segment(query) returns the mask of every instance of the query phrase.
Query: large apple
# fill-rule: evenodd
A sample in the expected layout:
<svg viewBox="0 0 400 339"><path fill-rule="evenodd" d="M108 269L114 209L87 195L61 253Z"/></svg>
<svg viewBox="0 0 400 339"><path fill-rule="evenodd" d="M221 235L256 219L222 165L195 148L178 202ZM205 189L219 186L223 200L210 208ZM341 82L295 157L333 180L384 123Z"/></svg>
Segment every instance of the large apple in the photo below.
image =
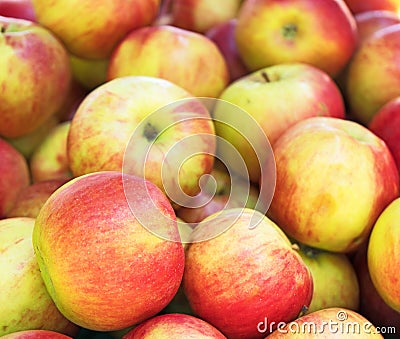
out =
<svg viewBox="0 0 400 339"><path fill-rule="evenodd" d="M242 0L228 0L220 1L218 6L215 5L215 1L211 0L173 0L171 7L171 24L175 26L197 32L204 33L209 29L228 20L235 18L240 7Z"/></svg>
<svg viewBox="0 0 400 339"><path fill-rule="evenodd" d="M323 251L300 244L300 249L299 253L303 260L310 270L313 278L314 290L311 302L306 313L310 313L322 309L330 307L342 307L358 311L360 301L360 297L358 279L354 268L350 260L347 255L339 253L335 253Z"/></svg>
<svg viewBox="0 0 400 339"><path fill-rule="evenodd" d="M400 2L397 0L344 0L344 1L352 12L352 13L356 14L368 11L375 10L385 10L395 12L393 13L398 13L400 9Z"/></svg>
<svg viewBox="0 0 400 339"><path fill-rule="evenodd" d="M114 79L97 88L88 95L79 107L72 121L68 138L68 153L70 168L75 176L102 170L117 170L145 177L165 191L169 188L168 195L175 193L170 190L176 190L187 195L196 195L199 190L198 182L201 176L210 172L212 168L216 146L213 122L206 106L182 88L166 80L159 78L139 76L131 76Z"/></svg>
<svg viewBox="0 0 400 339"><path fill-rule="evenodd" d="M20 331L8 334L9 335L2 336L3 339L72 339L72 337L63 334L58 332L46 330L26 330L24 331Z"/></svg>
<svg viewBox="0 0 400 339"><path fill-rule="evenodd" d="M54 192L41 209L36 219L33 235L33 243L41 272L48 291L59 309L68 319L85 328L100 331L112 331L129 327L157 314L170 302L180 286L184 268L184 250L180 240L174 211L167 197L152 183L142 178L112 171L106 171L87 174L71 180ZM148 230L157 229L159 234L164 234L163 239ZM131 209L132 205L137 206L134 214Z"/></svg>
<svg viewBox="0 0 400 339"><path fill-rule="evenodd" d="M170 81L182 87L195 96L202 97L217 97L225 87L229 80L228 70L224 57L214 42L202 34L168 25L158 25L134 30L129 33L114 50L110 59L108 70L108 80L123 76L136 75L159 77Z"/></svg>
<svg viewBox="0 0 400 339"><path fill-rule="evenodd" d="M339 118L345 118L345 109L342 95L334 81L324 72L313 66L301 63L285 63L264 68L246 75L227 86L218 98L239 107L249 114L261 128L271 145L275 143L278 137L291 126L297 122L306 118L318 116L327 116ZM247 165L251 181L258 182L261 174L259 155L263 150L252 152L249 143L246 138L252 137L256 140L254 126L242 121L243 115L229 113L224 105L216 105L213 114L213 119L232 122L234 126L239 124L243 138L229 124L216 122L216 134L235 146L242 156ZM226 152L221 144L221 153Z"/></svg>
<svg viewBox="0 0 400 339"><path fill-rule="evenodd" d="M43 123L61 107L69 90L71 74L68 55L63 45L50 31L35 23L25 20L0 16L0 86L2 90L0 94L2 123L0 125L0 135L9 138L20 137L33 131Z"/></svg>
<svg viewBox="0 0 400 339"><path fill-rule="evenodd" d="M160 0L104 0L100 3L96 0L87 0L83 3L78 0L32 0L38 22L47 27L61 39L67 48L69 52L79 57L90 59L101 59L108 58L117 44L122 39L132 30L151 24L158 14Z"/></svg>
<svg viewBox="0 0 400 339"><path fill-rule="evenodd" d="M2 273L0 280L1 291L0 298L0 302L1 306L0 311L0 336L18 331L36 329L52 330L70 335L75 335L78 331L78 326L70 322L59 312L47 291L41 276L32 244L32 233L34 228L35 218L7 218L0 220L0 266Z"/></svg>
<svg viewBox="0 0 400 339"><path fill-rule="evenodd" d="M137 338L146 339L168 339L172 338L177 339L184 339L188 338L195 339L227 339L224 335L212 325L201 319L190 315L175 313L173 314L166 314L157 316L145 321L127 333L121 338L126 339L133 339Z"/></svg>
<svg viewBox="0 0 400 339"><path fill-rule="evenodd" d="M0 138L0 182L0 219L4 217L13 207L16 202L20 192L28 186L30 182L30 176L28 164L23 155L8 142Z"/></svg>
<svg viewBox="0 0 400 339"><path fill-rule="evenodd" d="M372 281L377 291L384 301L391 307L398 312L400 312L400 281L396 272L398 267L400 267L400 242L398 222L400 214L400 198L397 198L381 213L373 228L369 239L367 257L368 263L368 267Z"/></svg>
<svg viewBox="0 0 400 339"><path fill-rule="evenodd" d="M379 333L379 329L367 319L356 311L349 309L334 307L319 310L305 315L288 324L281 323L278 328L265 339L287 338L294 339L304 338L308 339L335 338L341 338L356 339L360 338L383 339L383 336ZM265 323L259 328L263 330L269 325L267 318Z"/></svg>
<svg viewBox="0 0 400 339"><path fill-rule="evenodd" d="M235 18L230 20L226 21L214 26L205 32L204 34L215 43L220 50L225 59L230 77L230 82L231 82L249 73L249 72L242 59L237 49L235 37L235 31L237 23L237 19Z"/></svg>
<svg viewBox="0 0 400 339"><path fill-rule="evenodd" d="M252 71L283 62L303 62L311 64L323 70L332 76L337 75L344 67L350 59L355 49L357 42L356 24L353 16L342 0L288 0L284 1L278 0L246 0L242 5L237 16L236 39L238 49L243 60L247 66Z"/></svg>
<svg viewBox="0 0 400 339"><path fill-rule="evenodd" d="M381 107L368 124L368 128L383 140L384 140L388 147L391 151L396 163L400 174L400 105L400 96L398 96L388 102Z"/></svg>
<svg viewBox="0 0 400 339"><path fill-rule="evenodd" d="M0 0L0 15L10 17L28 20L31 21L36 21L36 17L33 6L32 0Z"/></svg>
<svg viewBox="0 0 400 339"><path fill-rule="evenodd" d="M360 122L367 125L379 109L390 100L400 95L400 65L398 61L398 56L400 52L400 24L396 24L381 29L377 31L364 42L358 49L348 66L345 85L346 91L346 100L348 103L350 113Z"/></svg>
<svg viewBox="0 0 400 339"><path fill-rule="evenodd" d="M392 155L384 141L360 124L349 120L326 117L315 117L301 121L290 128L278 139L273 148L276 162L277 179L275 193L268 214L287 234L300 242L313 247L335 252L349 252L354 250L366 240L376 220L385 207L399 195L399 177L396 165Z"/></svg>
<svg viewBox="0 0 400 339"><path fill-rule="evenodd" d="M279 227L258 211L237 208L239 209L226 209L210 216L197 225L192 234L192 243L187 248L183 286L184 292L194 313L217 328L229 338L263 338L265 335L259 333L256 325L266 317L275 322L294 320L306 306L310 304L313 288L312 278L309 270L286 236Z"/></svg>

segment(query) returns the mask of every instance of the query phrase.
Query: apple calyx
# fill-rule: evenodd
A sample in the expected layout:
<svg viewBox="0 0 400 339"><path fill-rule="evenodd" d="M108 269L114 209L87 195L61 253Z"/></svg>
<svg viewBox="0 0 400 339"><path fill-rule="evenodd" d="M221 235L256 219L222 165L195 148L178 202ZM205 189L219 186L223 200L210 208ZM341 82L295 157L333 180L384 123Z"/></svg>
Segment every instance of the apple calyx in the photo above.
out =
<svg viewBox="0 0 400 339"><path fill-rule="evenodd" d="M298 32L298 28L296 24L292 23L287 23L289 24L285 24L282 28L282 34L285 38L289 40L293 40L296 36Z"/></svg>
<svg viewBox="0 0 400 339"><path fill-rule="evenodd" d="M152 124L148 122L144 128L144 130L143 134L148 141L154 141L158 135L158 131L157 130Z"/></svg>

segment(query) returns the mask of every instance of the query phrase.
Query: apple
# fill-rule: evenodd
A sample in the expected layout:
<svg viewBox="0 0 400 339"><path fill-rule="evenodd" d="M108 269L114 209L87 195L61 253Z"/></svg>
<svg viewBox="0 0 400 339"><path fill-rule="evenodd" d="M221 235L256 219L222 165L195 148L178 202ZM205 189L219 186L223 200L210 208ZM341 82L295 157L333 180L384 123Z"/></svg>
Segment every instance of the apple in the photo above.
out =
<svg viewBox="0 0 400 339"><path fill-rule="evenodd" d="M229 82L229 74L224 57L214 42L202 34L183 29L169 25L157 25L133 30L122 40L114 50L110 58L108 70L108 80L126 76L149 76L163 78L185 89L194 96L201 97L217 97Z"/></svg>
<svg viewBox="0 0 400 339"><path fill-rule="evenodd" d="M5 216L13 207L17 200L18 196L22 190L30 184L30 176L28 164L23 155L8 142L0 138L0 174L1 172L0 181L0 219L5 217Z"/></svg>
<svg viewBox="0 0 400 339"><path fill-rule="evenodd" d="M360 301L359 285L357 276L354 268L350 260L347 255L340 253L335 253L323 251L300 244L300 248L299 253L303 260L310 270L313 278L314 290L311 302L306 313L310 313L322 309L332 307L342 307L357 311L359 307Z"/></svg>
<svg viewBox="0 0 400 339"><path fill-rule="evenodd" d="M399 253L399 245L400 241L397 223L400 213L400 198L396 198L385 209L380 215L373 227L369 240L367 253L368 267L371 279L377 291L383 300L391 307L398 312L400 312L400 281L395 273L400 264Z"/></svg>
<svg viewBox="0 0 400 339"><path fill-rule="evenodd" d="M360 302L359 313L368 319L374 324L379 327L400 329L400 313L391 308L381 297L377 291L371 279L368 267L367 256L368 242L366 241L354 254L352 258L352 262L358 278L360 290Z"/></svg>
<svg viewBox="0 0 400 339"><path fill-rule="evenodd" d="M52 330L63 333L67 335L75 335L79 328L74 324L70 322L59 312L47 291L40 274L38 265L32 244L32 233L34 228L35 218L7 218L0 220L0 265L2 272L0 283L2 293L0 295L0 303L2 306L0 310L0 336L18 331L35 329Z"/></svg>
<svg viewBox="0 0 400 339"><path fill-rule="evenodd" d="M63 334L58 332L45 330L26 330L24 331L20 331L8 334L9 335L2 336L3 339L72 339L72 337Z"/></svg>
<svg viewBox="0 0 400 339"><path fill-rule="evenodd" d="M319 310L302 316L292 322L287 324L281 323L276 330L267 337L268 339L285 338L297 339L300 338L349 338L362 338L366 337L370 338L383 339L383 337L379 332L378 328L367 319L357 312L349 309L334 307ZM259 327L263 331L267 321Z"/></svg>
<svg viewBox="0 0 400 339"><path fill-rule="evenodd" d="M83 4L77 0L60 0L56 1L48 0L32 0L38 22L49 29L62 40L69 52L79 57L89 59L104 59L109 57L117 44L131 31L140 27L150 25L157 16L160 4L160 0L104 0L101 4L96 0L91 0L87 1Z"/></svg>
<svg viewBox="0 0 400 339"><path fill-rule="evenodd" d="M32 132L53 115L62 105L69 89L71 78L71 74L67 52L59 40L47 29L33 22L25 20L0 16L0 86L2 90L0 95L2 123L0 127L0 136L8 138L17 138Z"/></svg>
<svg viewBox="0 0 400 339"><path fill-rule="evenodd" d="M375 10L384 10L391 11L397 13L400 11L400 4L398 0L344 0L344 1L352 12L352 13L356 14L368 11Z"/></svg>
<svg viewBox="0 0 400 339"><path fill-rule="evenodd" d="M220 1L218 6L215 5L215 1L211 0L173 0L171 7L171 24L174 26L201 33L205 33L209 29L228 20L235 18L241 5L242 0L228 0Z"/></svg>
<svg viewBox="0 0 400 339"><path fill-rule="evenodd" d="M43 205L54 191L66 183L67 180L63 179L52 179L54 180L49 180L33 183L21 190L13 206L6 215L7 218L16 217L25 217L36 218L40 210Z"/></svg>
<svg viewBox="0 0 400 339"><path fill-rule="evenodd" d="M391 151L395 161L400 174L400 142L399 144L400 136L400 95L392 99L381 107L368 124L368 128L379 137L384 140L388 147Z"/></svg>
<svg viewBox="0 0 400 339"><path fill-rule="evenodd" d="M342 0L289 0L285 1L277 0L245 0L242 5L237 16L237 25L235 33L237 47L242 58L247 67L252 71L276 64L290 62L302 62L314 65L334 77L343 69L350 59L357 45L357 33L355 20L349 9Z"/></svg>
<svg viewBox="0 0 400 339"><path fill-rule="evenodd" d="M33 183L48 180L57 179L66 180L72 178L72 174L69 166L69 162L67 152L67 140L71 124L71 121L65 121L54 126L49 132L45 138L35 149L30 158L29 163Z"/></svg>
<svg viewBox="0 0 400 339"><path fill-rule="evenodd" d="M349 110L356 120L365 125L369 123L378 110L386 103L390 100L400 95L400 66L398 62L398 56L400 52L400 24L395 24L379 30L367 39L358 49L349 64L347 72L345 97L348 104Z"/></svg>
<svg viewBox="0 0 400 339"><path fill-rule="evenodd" d="M33 6L32 0L0 0L0 16L3 16L16 18L23 19L35 22L36 21L36 17Z"/></svg>
<svg viewBox="0 0 400 339"><path fill-rule="evenodd" d="M69 163L72 173L76 176L102 170L115 170L144 177L153 182L171 198L177 197L178 192L191 196L197 194L199 190L198 182L201 176L210 173L213 165L216 144L213 123L206 105L182 88L165 79L143 76L128 76L112 80L98 87L88 95L79 107L72 120L67 144Z"/></svg>
<svg viewBox="0 0 400 339"><path fill-rule="evenodd" d="M80 176L71 180L54 192L42 207L36 219L32 240L43 279L50 294L58 308L65 317L80 326L93 331L115 331L137 324L157 314L172 300L181 283L184 267L184 250L180 240L174 211L168 199L156 185L142 178L114 171L103 171ZM155 228L163 237L148 231ZM133 213L131 209L132 204L138 209Z"/></svg>
<svg viewBox="0 0 400 339"><path fill-rule="evenodd" d="M188 338L199 339L222 339L226 338L222 333L213 326L205 321L194 316L183 314L176 313L170 314L159 315L145 321L125 334L121 339L132 339L136 338L147 339L167 339L171 338L178 339L184 339Z"/></svg>
<svg viewBox="0 0 400 339"><path fill-rule="evenodd" d="M226 101L239 107L249 114L259 126L271 145L275 143L279 136L291 126L297 122L306 118L318 116L327 116L339 118L345 118L345 109L343 97L339 89L331 77L321 70L313 66L302 63L285 63L264 68L246 75L227 86L218 99ZM217 105L212 114L214 119L231 122L229 124L216 122L216 134L235 146L247 164L251 182L258 182L261 174L259 153L264 152L265 146L259 146L259 151L253 152L247 141L232 129L231 124L238 126L245 138L260 139L262 135L256 137L254 125L244 122L243 118L249 119L242 114L230 114L224 105ZM221 144L221 153L227 153ZM252 146L257 148L254 141Z"/></svg>
<svg viewBox="0 0 400 339"><path fill-rule="evenodd" d="M215 43L221 52L225 59L227 66L229 74L229 83L230 83L245 75L249 73L249 72L242 59L237 49L235 37L235 31L237 23L237 19L235 18L223 22L219 24L214 26L205 32L204 34Z"/></svg>
<svg viewBox="0 0 400 339"><path fill-rule="evenodd" d="M257 330L257 324L266 317L274 322L294 320L304 308L308 306L311 300L313 289L311 273L286 236L279 227L258 211L244 208L234 208L221 211L206 218L196 226L192 234L192 242L186 249L186 258L183 282L183 290L195 315L215 326L228 338L264 338Z"/></svg>
<svg viewBox="0 0 400 339"><path fill-rule="evenodd" d="M70 58L72 73L75 79L85 88L90 91L99 86L107 81L108 58L104 59L87 59L78 57L74 55L70 54Z"/></svg>
<svg viewBox="0 0 400 339"><path fill-rule="evenodd" d="M268 214L289 236L309 246L329 251L343 253L354 251L366 240L376 220L385 207L399 195L399 176L393 156L383 140L359 123L348 120L329 117L313 117L299 122L286 131L273 146L276 164L277 178L275 191Z"/></svg>

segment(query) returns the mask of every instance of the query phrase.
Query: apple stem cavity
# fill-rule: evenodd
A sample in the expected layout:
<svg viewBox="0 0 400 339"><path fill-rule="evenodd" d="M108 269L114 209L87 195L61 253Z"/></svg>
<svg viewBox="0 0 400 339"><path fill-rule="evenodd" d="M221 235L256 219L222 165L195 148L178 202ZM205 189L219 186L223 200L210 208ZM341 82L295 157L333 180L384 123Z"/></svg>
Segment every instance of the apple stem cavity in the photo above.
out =
<svg viewBox="0 0 400 339"><path fill-rule="evenodd" d="M287 23L289 24L284 25L282 29L282 33L285 38L292 40L295 38L298 32L298 30L297 25L296 25L292 23Z"/></svg>
<svg viewBox="0 0 400 339"><path fill-rule="evenodd" d="M158 131L156 129L152 124L149 123L148 122L144 128L144 133L143 133L145 137L148 141L151 141L155 140L158 135Z"/></svg>

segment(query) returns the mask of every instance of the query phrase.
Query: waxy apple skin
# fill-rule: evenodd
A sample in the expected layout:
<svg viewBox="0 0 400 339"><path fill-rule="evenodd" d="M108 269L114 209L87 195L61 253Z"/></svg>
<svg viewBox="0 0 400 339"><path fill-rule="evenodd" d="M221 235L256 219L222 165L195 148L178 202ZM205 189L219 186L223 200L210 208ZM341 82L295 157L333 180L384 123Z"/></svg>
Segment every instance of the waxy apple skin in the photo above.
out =
<svg viewBox="0 0 400 339"><path fill-rule="evenodd" d="M72 339L72 337L57 332L45 330L26 330L24 331L20 331L8 334L9 335L2 336L3 339Z"/></svg>
<svg viewBox="0 0 400 339"><path fill-rule="evenodd" d="M400 4L398 0L344 0L344 1L352 12L352 13L356 14L361 13L368 11L375 10L384 10L391 11L397 13L400 8Z"/></svg>
<svg viewBox="0 0 400 339"><path fill-rule="evenodd" d="M314 117L302 121L289 128L278 140L273 147L276 163L277 179L275 192L268 214L289 236L306 245L335 252L349 252L355 250L368 236L378 216L387 205L399 195L399 175L392 155L384 142L365 127L353 121L326 117Z"/></svg>
<svg viewBox="0 0 400 339"><path fill-rule="evenodd" d="M70 320L87 329L103 331L113 331L129 327L155 315L169 303L177 291L182 279L184 264L184 250L179 238L175 215L168 199L155 185L141 178L125 175L119 172L106 171L93 173L73 179L57 190L44 204L36 220L33 235L34 248L46 287L60 311ZM146 220L138 219L131 211L127 199L142 211L146 211ZM165 240L148 231L148 227L154 227L164 231L172 241Z"/></svg>
<svg viewBox="0 0 400 339"><path fill-rule="evenodd" d="M1 91L0 96L1 104L0 113L2 117L2 123L0 127L0 136L8 138L16 138L32 132L60 109L68 93L71 80L71 74L68 56L66 50L60 41L50 31L35 23L21 19L0 17L0 26L2 30L0 34L0 85Z"/></svg>
<svg viewBox="0 0 400 339"><path fill-rule="evenodd" d="M261 338L265 336L257 330L257 324L268 317L269 321L290 321L297 317L304 306L308 306L312 296L313 286L310 272L297 252L292 248L289 240L279 228L263 215L256 227L250 228L253 212L257 217L260 213L250 209L226 209L207 218L197 225L192 235L195 242L187 246L183 288L194 314L213 325L229 338ZM221 234L207 241L197 242L196 239L200 239L225 223L232 225Z"/></svg>

